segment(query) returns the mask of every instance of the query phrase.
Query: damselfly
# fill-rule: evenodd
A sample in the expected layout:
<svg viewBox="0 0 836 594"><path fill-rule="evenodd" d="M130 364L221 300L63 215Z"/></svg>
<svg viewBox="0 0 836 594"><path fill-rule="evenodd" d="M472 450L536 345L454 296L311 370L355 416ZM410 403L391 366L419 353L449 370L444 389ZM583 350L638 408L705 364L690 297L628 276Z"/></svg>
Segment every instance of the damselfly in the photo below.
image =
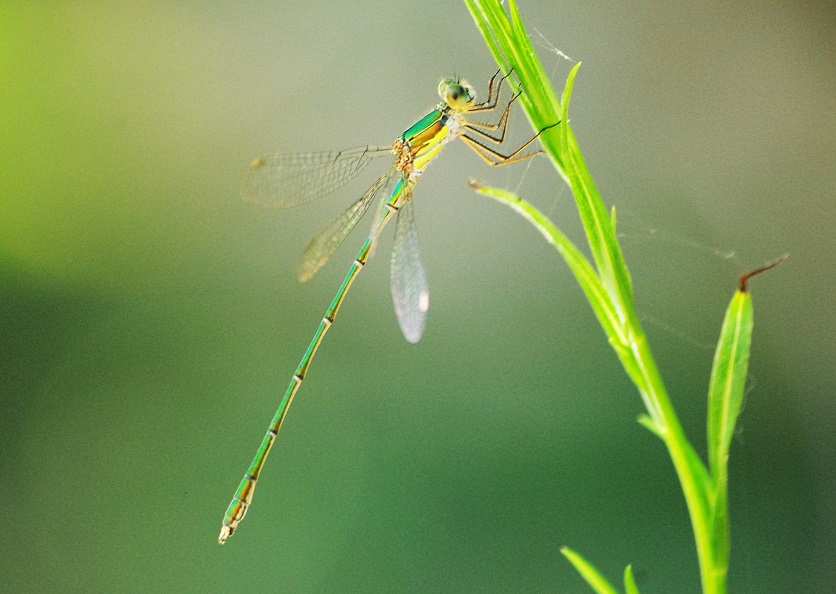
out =
<svg viewBox="0 0 836 594"><path fill-rule="evenodd" d="M358 199L311 240L297 268L297 279L302 282L311 278L326 262L366 212L377 196L381 196L372 228L320 323L292 378L257 452L226 512L219 538L222 545L247 514L258 478L295 394L305 378L314 355L325 334L332 324L351 285L367 260L375 242L390 219L398 213L391 265L391 291L397 318L404 336L411 343L417 343L422 335L429 306L429 294L425 272L420 260L412 204L412 192L426 168L448 142L460 138L490 166L504 165L533 157L542 151L524 152L543 130L510 154L505 155L485 143L501 144L505 138L511 105L520 93L512 95L496 124L490 124L471 120L472 115L496 110L506 76L498 78L498 72L490 79L487 101L477 104L474 88L463 80L448 77L440 82L438 89L441 100L437 107L409 128L389 147L363 147L337 152L279 155L254 159L245 175L242 191L245 200L267 207L284 208L308 202L331 192L348 182L377 157L395 155L391 167Z"/></svg>

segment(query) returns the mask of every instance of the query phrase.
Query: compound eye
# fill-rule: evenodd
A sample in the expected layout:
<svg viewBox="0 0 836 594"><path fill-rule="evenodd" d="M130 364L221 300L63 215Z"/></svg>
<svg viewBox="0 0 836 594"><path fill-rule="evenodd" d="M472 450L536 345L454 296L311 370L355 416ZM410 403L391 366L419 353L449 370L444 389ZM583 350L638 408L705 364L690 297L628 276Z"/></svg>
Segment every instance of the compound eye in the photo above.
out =
<svg viewBox="0 0 836 594"><path fill-rule="evenodd" d="M475 94L470 86L464 81L453 78L449 78L441 81L439 85L439 94L442 100L453 110L462 110L468 107L475 99Z"/></svg>

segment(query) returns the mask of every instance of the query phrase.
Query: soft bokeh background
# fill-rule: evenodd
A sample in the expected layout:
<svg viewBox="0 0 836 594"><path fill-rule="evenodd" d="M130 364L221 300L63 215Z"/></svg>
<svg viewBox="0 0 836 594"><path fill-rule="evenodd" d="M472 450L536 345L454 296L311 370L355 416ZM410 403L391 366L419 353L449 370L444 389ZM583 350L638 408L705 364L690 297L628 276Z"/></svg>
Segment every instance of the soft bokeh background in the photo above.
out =
<svg viewBox="0 0 836 594"><path fill-rule="evenodd" d="M565 266L535 231L508 210L470 193L464 182L470 175L518 191L538 204L576 240L582 240L571 197L545 160L491 171L463 146L451 145L420 185L416 205L433 306L423 342L414 347L401 339L388 291L388 236L349 296L287 420L246 521L224 548L216 542L224 510L320 317L363 238L359 230L310 284L296 285L292 268L308 238L361 191L377 171L317 204L281 212L257 211L236 199L241 171L261 152L337 149L366 143L386 144L434 104L437 80L452 73L469 77L482 91L495 68L462 3L318 2L296 1L224 3L4 3L0 9L0 327L0 575L7 591L414 591L588 591L558 551L565 543L584 553L616 582L627 563L633 563L642 592L697 592L698 570L687 512L663 445L634 421L642 406ZM836 434L833 265L836 181L836 29L832 2L587 3L521 0L521 11L559 90L570 65L552 49L583 61L572 103L572 122L604 198L618 207L620 228L651 344L688 434L702 451L706 386L715 338L738 275L788 251L789 262L752 283L756 321L749 388L730 467L733 547L730 586L734 592L824 592L836 582ZM519 139L531 132L518 110L511 118Z"/></svg>

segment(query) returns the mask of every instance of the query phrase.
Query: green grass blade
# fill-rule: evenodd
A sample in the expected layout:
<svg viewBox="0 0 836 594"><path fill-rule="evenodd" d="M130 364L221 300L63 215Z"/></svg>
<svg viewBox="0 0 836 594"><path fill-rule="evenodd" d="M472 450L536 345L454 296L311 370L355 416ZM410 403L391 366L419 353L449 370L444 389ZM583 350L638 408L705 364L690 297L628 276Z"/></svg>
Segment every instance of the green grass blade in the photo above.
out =
<svg viewBox="0 0 836 594"><path fill-rule="evenodd" d="M742 402L747 372L753 320L751 297L748 293L737 291L727 310L714 358L709 388L708 409L708 441L709 461L712 474L716 476L719 469L725 467L730 445Z"/></svg>
<svg viewBox="0 0 836 594"><path fill-rule="evenodd" d="M751 297L746 286L749 279L783 262L785 256L770 264L741 277L739 289L732 298L723 322L714 359L709 387L707 428L709 463L714 486L711 498L711 534L715 573L725 575L728 569L730 546L730 530L727 495L729 450L742 404L747 374L753 325L753 309Z"/></svg>
<svg viewBox="0 0 836 594"><path fill-rule="evenodd" d="M580 555L568 547L563 547L560 552L564 555L593 590L599 594L618 594L616 589L600 574L600 572Z"/></svg>
<svg viewBox="0 0 836 594"><path fill-rule="evenodd" d="M649 431L664 441L664 436L661 430L652 418L648 414L643 413L638 416L637 422L644 427Z"/></svg>
<svg viewBox="0 0 836 594"><path fill-rule="evenodd" d="M498 2L467 0L478 23L480 14L485 17L479 30L490 35L489 46L495 42L501 53L501 64L506 68L512 67L524 91L520 101L535 129L540 130L560 121L560 125L545 131L540 137L541 143L560 173L569 184L578 207L593 257L605 287L611 293L621 315L626 318L631 313L632 289L629 275L608 214L589 172L568 122L568 105L579 63L570 71L560 102L556 97L522 23L515 2L509 2L510 18L504 11Z"/></svg>
<svg viewBox="0 0 836 594"><path fill-rule="evenodd" d="M730 526L728 510L728 492L727 473L724 472L720 477L713 481L715 486L711 503L710 523L711 531L710 533L713 559L712 569L715 576L725 582L729 564L730 552Z"/></svg>
<svg viewBox="0 0 836 594"><path fill-rule="evenodd" d="M728 308L722 327L714 359L709 387L708 426L708 442L710 466L714 475L720 467L725 466L738 415L740 411L748 368L749 353L753 321L751 297L748 293L737 291Z"/></svg>
<svg viewBox="0 0 836 594"><path fill-rule="evenodd" d="M607 290L612 293L613 299L622 318L629 316L631 311L632 289L628 273L608 214L592 180L568 123L567 109L574 79L580 64L575 65L567 78L561 101L557 99L523 25L515 3L509 2L510 18L499 3L495 1L464 0L497 63L507 73L512 66L523 90L520 101L534 128L539 131L560 121L562 124L543 132L540 137L541 144L561 175L571 187L579 210L596 266Z"/></svg>
<svg viewBox="0 0 836 594"><path fill-rule="evenodd" d="M469 185L480 194L492 198L509 207L529 221L562 256L572 271L591 305L607 336L620 336L620 325L614 306L595 271L580 251L554 224L532 205L510 192L501 189L483 186L474 180L470 180ZM627 341L622 336L620 341Z"/></svg>
<svg viewBox="0 0 836 594"><path fill-rule="evenodd" d="M709 463L714 484L710 505L710 532L715 572L727 572L730 547L730 531L727 500L727 465L729 448L742 402L747 372L753 320L751 296L738 290L733 297L726 313L715 354L709 389L708 420L708 439Z"/></svg>
<svg viewBox="0 0 836 594"><path fill-rule="evenodd" d="M699 560L702 585L705 594L725 593L728 548L726 486L726 463L730 441L742 399L742 384L738 388L733 377L730 386L723 383L731 377L721 363L717 368L717 379L710 380L713 394L709 412L710 472L687 439L668 395L634 308L632 282L616 236L616 215L614 209L608 212L591 176L569 122L568 109L578 64L570 72L560 100L555 95L528 36L514 0L507 0L508 13L498 0L464 0L493 55L503 72L513 71L523 91L520 101L535 130L542 131L538 140L559 173L571 188L586 235L592 257L590 262L538 211L516 196L493 188L476 187L480 192L505 203L527 219L557 248L577 278L624 368L635 384L648 412L639 421L664 442L677 473L689 511ZM731 358L726 367L746 371ZM726 357L740 349L738 345L724 349ZM557 122L561 125L545 129Z"/></svg>
<svg viewBox="0 0 836 594"><path fill-rule="evenodd" d="M640 594L635 581L633 574L631 565L627 565L624 574L625 594Z"/></svg>

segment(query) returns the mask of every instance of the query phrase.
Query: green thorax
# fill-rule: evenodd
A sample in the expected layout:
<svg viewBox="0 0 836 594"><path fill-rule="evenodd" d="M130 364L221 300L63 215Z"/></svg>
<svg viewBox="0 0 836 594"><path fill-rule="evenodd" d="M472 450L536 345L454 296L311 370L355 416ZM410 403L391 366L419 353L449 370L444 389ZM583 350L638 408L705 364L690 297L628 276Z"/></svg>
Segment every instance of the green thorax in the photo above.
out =
<svg viewBox="0 0 836 594"><path fill-rule="evenodd" d="M449 136L450 129L447 123L450 116L440 109L435 109L422 118L403 133L402 138L407 141L410 145L414 168L420 172L438 153Z"/></svg>

